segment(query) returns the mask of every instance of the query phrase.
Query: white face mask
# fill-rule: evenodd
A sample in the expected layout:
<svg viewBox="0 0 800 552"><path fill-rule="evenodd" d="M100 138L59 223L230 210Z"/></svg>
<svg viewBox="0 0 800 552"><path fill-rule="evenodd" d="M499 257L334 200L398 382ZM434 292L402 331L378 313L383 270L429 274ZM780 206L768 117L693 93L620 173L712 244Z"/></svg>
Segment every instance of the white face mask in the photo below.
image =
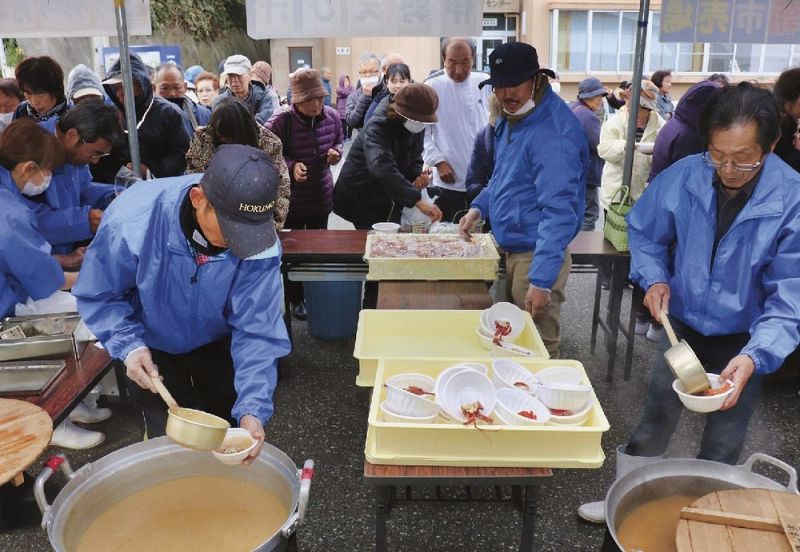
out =
<svg viewBox="0 0 800 552"><path fill-rule="evenodd" d="M277 257L280 253L280 245L279 240L275 240L277 241L272 246L261 252L246 258L247 261L252 260L256 260Z"/></svg>
<svg viewBox="0 0 800 552"><path fill-rule="evenodd" d="M363 87L369 85L375 85L379 82L380 78L379 76L375 76L371 77L366 77L360 78L361 86Z"/></svg>
<svg viewBox="0 0 800 552"><path fill-rule="evenodd" d="M504 109L504 112L510 115L522 115L532 111L535 106L535 104L532 99L528 99L516 112L510 112Z"/></svg>
<svg viewBox="0 0 800 552"><path fill-rule="evenodd" d="M425 130L425 123L415 121L407 119L404 122L404 127L410 132L416 134L421 132Z"/></svg>
<svg viewBox="0 0 800 552"><path fill-rule="evenodd" d="M0 124L6 123L5 124L6 126L12 122L14 114L13 110L12 112L4 113L0 113Z"/></svg>
<svg viewBox="0 0 800 552"><path fill-rule="evenodd" d="M42 194L47 190L50 184L53 175L43 175L43 180L42 184L37 186L32 180L28 180L21 191L23 195L30 197Z"/></svg>
<svg viewBox="0 0 800 552"><path fill-rule="evenodd" d="M550 83L551 88L554 93L558 95L558 93L559 95L561 90L561 86L560 82L556 81Z"/></svg>

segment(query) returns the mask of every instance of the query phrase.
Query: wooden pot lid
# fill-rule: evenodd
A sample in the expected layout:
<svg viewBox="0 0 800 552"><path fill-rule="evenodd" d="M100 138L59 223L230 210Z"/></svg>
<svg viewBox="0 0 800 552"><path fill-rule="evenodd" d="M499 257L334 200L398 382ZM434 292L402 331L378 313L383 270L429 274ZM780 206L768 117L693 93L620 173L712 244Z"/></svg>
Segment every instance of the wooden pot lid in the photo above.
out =
<svg viewBox="0 0 800 552"><path fill-rule="evenodd" d="M11 399L0 399L0 485L13 479L17 484L22 481L18 478L23 471L35 461L49 444L53 430L52 419L43 409L29 402Z"/></svg>
<svg viewBox="0 0 800 552"><path fill-rule="evenodd" d="M731 520L714 523L683 519L679 521L676 536L676 543L678 552L794 552L789 536L784 531L783 526L797 523L800 518L800 495L785 492L762 489L741 489L739 490L719 491L705 495L691 504L690 508L705 511L708 516L718 515ZM734 525L746 525L753 528L738 527ZM703 518L704 514L700 512L696 517Z"/></svg>

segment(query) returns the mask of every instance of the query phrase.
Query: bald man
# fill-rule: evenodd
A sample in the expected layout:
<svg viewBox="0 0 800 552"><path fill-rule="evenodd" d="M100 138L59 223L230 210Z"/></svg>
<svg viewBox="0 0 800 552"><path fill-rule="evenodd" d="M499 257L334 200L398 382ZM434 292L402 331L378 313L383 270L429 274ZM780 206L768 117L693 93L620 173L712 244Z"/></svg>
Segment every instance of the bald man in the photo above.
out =
<svg viewBox="0 0 800 552"><path fill-rule="evenodd" d="M184 124L190 137L194 135L194 130L199 126L205 126L210 122L211 109L197 103L187 96L187 88L183 70L180 66L172 62L167 62L158 67L155 77L155 93L177 106L184 114Z"/></svg>
<svg viewBox="0 0 800 552"><path fill-rule="evenodd" d="M455 37L443 40L441 52L444 69L430 76L425 82L437 92L439 103L437 114L439 124L430 126L425 132L425 147L423 155L425 164L435 168L433 184L439 188L440 194L435 201L443 213L443 221L452 222L458 213L468 209L465 180L476 135L488 124L488 110L491 87L478 88L478 84L489 77L485 73L473 71L475 59L475 44L470 39Z"/></svg>

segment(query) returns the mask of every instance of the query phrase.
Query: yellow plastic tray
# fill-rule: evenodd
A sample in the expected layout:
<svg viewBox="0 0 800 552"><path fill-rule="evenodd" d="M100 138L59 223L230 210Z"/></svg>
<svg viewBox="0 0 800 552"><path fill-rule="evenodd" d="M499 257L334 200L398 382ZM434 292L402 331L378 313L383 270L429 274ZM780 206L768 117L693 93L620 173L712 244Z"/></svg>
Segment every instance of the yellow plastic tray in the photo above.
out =
<svg viewBox="0 0 800 552"><path fill-rule="evenodd" d="M369 234L367 238L364 258L369 266L367 280L479 280L492 281L498 278L499 255L490 234L475 234L474 239L484 241L484 255L480 257L454 258L396 258L374 257L370 254L375 234ZM380 234L383 239L414 240L412 239L434 240L443 235L431 234Z"/></svg>
<svg viewBox="0 0 800 552"><path fill-rule="evenodd" d="M555 425L531 426L480 425L480 430L470 426L450 424L407 424L382 421L378 406L385 398L384 380L394 375L408 372L425 374L435 378L443 369L468 359L460 357L452 359L392 360L380 361L369 413L369 424L365 448L366 459L373 464L402 465L505 467L600 468L605 458L601 444L602 434L611 427L597 399L593 397L593 407L585 424L580 426ZM584 383L591 384L580 362L567 360L514 360L534 372L553 366L568 366L580 369L584 374ZM491 363L487 361L489 372L491 378Z"/></svg>
<svg viewBox="0 0 800 552"><path fill-rule="evenodd" d="M459 358L471 361L490 360L494 354L484 348L479 341L476 333L480 320L480 310L382 310L364 309L360 314L353 356L359 360L359 372L355 383L362 387L371 387L374 382L379 359L418 358ZM548 359L549 355L529 314L525 313L526 327L516 343L535 352L543 359ZM512 355L502 354L508 358Z"/></svg>

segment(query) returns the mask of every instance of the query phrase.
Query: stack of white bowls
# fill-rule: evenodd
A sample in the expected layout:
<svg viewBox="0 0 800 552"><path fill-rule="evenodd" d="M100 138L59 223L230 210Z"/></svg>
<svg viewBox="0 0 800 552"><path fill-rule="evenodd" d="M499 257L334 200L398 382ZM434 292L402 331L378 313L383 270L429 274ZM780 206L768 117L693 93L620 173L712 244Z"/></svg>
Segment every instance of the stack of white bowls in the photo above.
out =
<svg viewBox="0 0 800 552"><path fill-rule="evenodd" d="M406 373L393 376L386 380L386 400L379 405L383 417L385 421L400 423L406 423L427 424L434 423L438 415L438 407L433 397L435 382L432 378L423 374ZM426 394L418 395L407 390L414 387L422 389Z"/></svg>

